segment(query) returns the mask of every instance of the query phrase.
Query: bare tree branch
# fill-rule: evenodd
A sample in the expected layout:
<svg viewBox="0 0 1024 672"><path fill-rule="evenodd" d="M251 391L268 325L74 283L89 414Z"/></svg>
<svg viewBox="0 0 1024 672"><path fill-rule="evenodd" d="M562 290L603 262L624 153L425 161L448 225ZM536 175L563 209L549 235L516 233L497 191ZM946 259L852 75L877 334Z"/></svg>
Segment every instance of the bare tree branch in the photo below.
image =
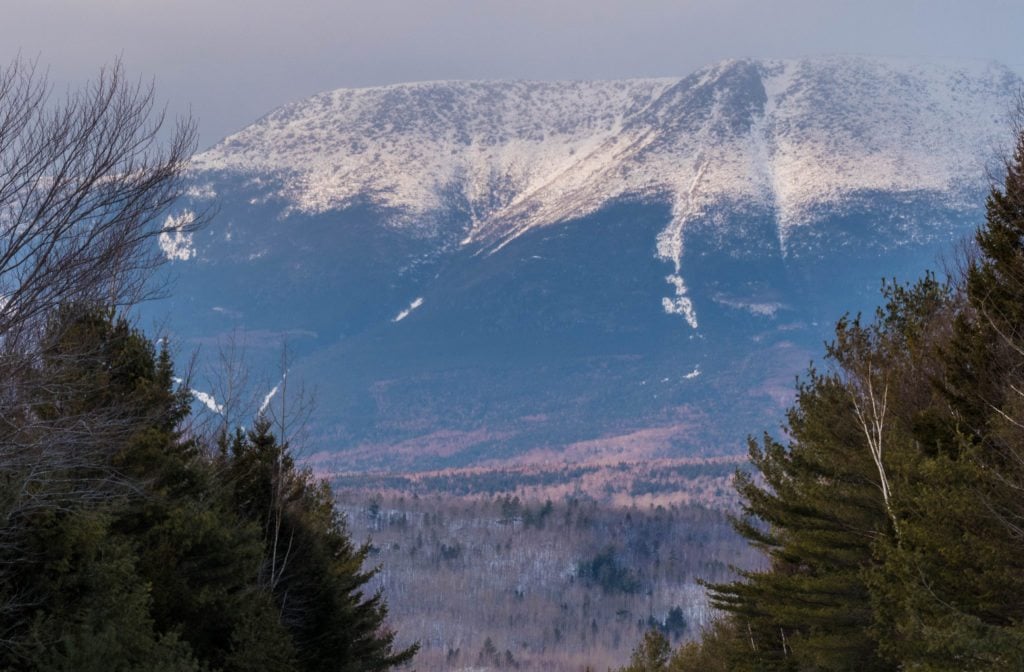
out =
<svg viewBox="0 0 1024 672"><path fill-rule="evenodd" d="M76 322L61 310L122 312L145 296L152 272L164 258L156 243L168 210L183 189L183 172L195 146L196 129L192 120L179 121L164 142L165 112L156 108L153 86L127 80L120 61L100 71L98 78L80 89L58 97L35 62L16 60L0 70L0 549L17 558L19 525L37 512L99 503L130 494L133 485L111 466L110 451L139 426L139 406L129 398L112 405L76 403L103 395L103 376L74 375L103 355L82 344L72 348L62 330ZM8 594L0 609L11 608L17 592ZM0 566L0 581L8 568Z"/></svg>

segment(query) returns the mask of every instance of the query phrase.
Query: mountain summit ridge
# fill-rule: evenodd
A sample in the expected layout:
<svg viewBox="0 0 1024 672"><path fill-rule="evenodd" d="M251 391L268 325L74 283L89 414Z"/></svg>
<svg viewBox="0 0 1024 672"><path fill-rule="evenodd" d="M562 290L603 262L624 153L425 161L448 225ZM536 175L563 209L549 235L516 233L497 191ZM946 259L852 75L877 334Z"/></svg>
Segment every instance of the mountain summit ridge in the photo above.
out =
<svg viewBox="0 0 1024 672"><path fill-rule="evenodd" d="M310 213L339 209L361 195L393 211L395 225L410 225L428 211L461 206L469 217L466 241L509 238L518 232L590 212L617 198L656 195L669 198L683 220L689 210L727 198L776 203L783 243L788 228L802 224L816 205L862 190L929 190L955 199L982 179L987 153L1000 146L1019 79L1009 68L987 61L936 62L845 56L802 60L728 60L681 78L562 82L428 82L326 92L281 108L194 158L193 169L280 175L278 191L293 208Z"/></svg>

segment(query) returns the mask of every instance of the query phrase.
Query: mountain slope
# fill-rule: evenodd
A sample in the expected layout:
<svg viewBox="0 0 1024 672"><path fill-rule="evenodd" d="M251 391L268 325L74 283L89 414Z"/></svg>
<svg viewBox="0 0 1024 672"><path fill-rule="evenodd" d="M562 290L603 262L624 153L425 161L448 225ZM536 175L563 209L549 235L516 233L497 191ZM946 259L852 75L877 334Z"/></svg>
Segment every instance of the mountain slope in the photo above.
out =
<svg viewBox="0 0 1024 672"><path fill-rule="evenodd" d="M607 451L667 454L734 451L740 438L778 415L786 380L816 351L837 311L866 305L881 276L911 277L979 219L987 163L1008 133L1006 119L1021 80L994 63L935 63L840 57L805 61L730 61L679 79L557 83L439 82L331 92L283 107L194 159L191 210L216 202L221 213L210 227L190 238L170 225L164 243L180 275L173 321L184 338L203 343L234 327L264 345L290 332L308 379L322 388L320 442L369 467L393 459L423 466L507 458L546 448L569 450L581 441L608 440ZM635 438L650 427L662 428L659 439Z"/></svg>

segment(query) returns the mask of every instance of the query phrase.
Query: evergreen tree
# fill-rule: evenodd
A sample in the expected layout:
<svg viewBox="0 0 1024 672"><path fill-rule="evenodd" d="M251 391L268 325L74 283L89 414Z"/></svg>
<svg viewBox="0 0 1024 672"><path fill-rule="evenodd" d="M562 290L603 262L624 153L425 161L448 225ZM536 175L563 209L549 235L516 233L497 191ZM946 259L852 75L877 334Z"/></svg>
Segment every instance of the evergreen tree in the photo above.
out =
<svg viewBox="0 0 1024 672"><path fill-rule="evenodd" d="M813 373L798 389L797 402L787 421L788 446L767 438L750 452L760 478L739 475L737 482L747 515L737 523L741 533L765 551L771 563L766 571L747 573L741 581L711 587L713 601L729 614L699 645L684 646L674 658L684 671L713 659L730 658L729 669L796 669L1024 670L1024 460L1024 137L1021 133L1003 184L991 190L985 226L977 232L978 256L969 263L962 281L951 289L927 276L911 287L887 286L887 304L870 324L844 318L828 351L831 368L824 374Z"/></svg>
<svg viewBox="0 0 1024 672"><path fill-rule="evenodd" d="M938 322L953 300L947 288L929 276L913 286L885 285L887 303L867 325L860 318L840 320L828 355L831 368L822 374L813 370L798 388L796 405L787 417L788 446L766 436L761 446L751 443L751 460L761 479L739 473L736 486L744 501L745 518L738 521L738 531L767 553L771 563L766 571L745 573L741 581L711 587L714 603L732 615L737 627L747 632L754 669L895 670L896 662L881 653L870 582L879 545L899 543L908 474L919 460L920 434L934 425L932 407L937 395L932 382Z"/></svg>
<svg viewBox="0 0 1024 672"><path fill-rule="evenodd" d="M367 597L361 593L376 571L364 569L370 545L353 546L342 515L335 509L332 489L307 471L297 468L287 446L277 442L268 419L260 417L248 433L237 431L221 458L233 489L233 503L243 518L257 524L263 530L264 554L259 581L274 595L281 617L295 644L300 669L312 671L385 670L412 659L417 647L395 651L394 634L383 627L387 609L379 592Z"/></svg>
<svg viewBox="0 0 1024 672"><path fill-rule="evenodd" d="M162 387L151 343L111 312L82 305L65 305L53 316L44 335L40 363L31 376L46 384L28 386L34 392L24 417L28 431L38 434L28 444L42 447L34 466L42 473L34 500L29 500L7 524L6 537L14 542L0 550L8 573L1 589L9 595L2 625L11 643L3 662L12 669L198 669L198 662L174 629L162 627L152 615L151 584L140 570L137 540L119 530L126 514L145 496L147 484L139 461L131 456L138 446L151 446L154 434L173 426L182 415L180 400L169 387ZM73 450L44 451L49 441L64 443ZM160 456L181 451L172 439Z"/></svg>
<svg viewBox="0 0 1024 672"><path fill-rule="evenodd" d="M373 573L362 570L368 547L354 548L336 511L330 489L296 466L260 419L251 435L238 434L231 456L212 457L195 439L182 436L179 427L188 414L190 397L174 388L171 357L109 311L69 305L53 318L36 376L52 384L30 388L46 391L33 396L27 417L46 417L45 429L96 423L98 437L90 437L88 460L47 464L43 453L37 468L50 470L45 482L87 484L91 496L43 500L47 505L24 510L12 544L0 546L0 563L9 568L0 588L9 608L0 612L0 629L9 645L0 650L0 664L4 669L107 670L383 670L409 659L415 650L392 651L393 635L382 628L386 610L380 594L364 599L359 592ZM37 438L45 446L47 432Z"/></svg>
<svg viewBox="0 0 1024 672"><path fill-rule="evenodd" d="M189 671L201 669L189 647L173 632L160 632L150 614L150 603L147 582L136 572L132 544L127 540L111 532L111 516L101 511L77 511L64 515L52 514L34 522L34 532L29 541L35 561L31 571L21 571L19 576L38 604L26 613L23 626L14 630L13 646L0 659L4 669L62 670L67 672L148 670Z"/></svg>
<svg viewBox="0 0 1024 672"><path fill-rule="evenodd" d="M977 233L979 256L969 264L963 286L964 303L959 305L950 336L935 358L941 367L934 382L942 397L932 405L930 418L917 429L922 458L910 473L901 506L901 537L898 544L879 545L880 568L871 576L882 646L888 655L915 669L940 670L984 669L1005 670L1024 669L1024 540L1020 532L1024 514L1020 494L1024 481L1024 348L1024 173L1024 137L1020 136L1002 187L993 187L987 200L986 223Z"/></svg>
<svg viewBox="0 0 1024 672"><path fill-rule="evenodd" d="M665 636L659 631L655 629L646 632L641 642L633 651L630 662L627 666L620 668L619 672L668 672L671 653L670 644Z"/></svg>
<svg viewBox="0 0 1024 672"><path fill-rule="evenodd" d="M732 672L738 670L751 669L752 639L749 632L742 632L738 625L738 619L731 615L717 620L702 632L700 641L686 642L673 653L668 666L669 672Z"/></svg>

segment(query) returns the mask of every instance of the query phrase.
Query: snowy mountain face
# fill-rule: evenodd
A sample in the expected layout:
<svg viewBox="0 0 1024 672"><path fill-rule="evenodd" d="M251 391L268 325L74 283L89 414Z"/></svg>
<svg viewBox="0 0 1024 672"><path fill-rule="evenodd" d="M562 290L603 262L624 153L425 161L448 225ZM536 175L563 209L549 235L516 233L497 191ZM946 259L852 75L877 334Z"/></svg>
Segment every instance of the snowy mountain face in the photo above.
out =
<svg viewBox="0 0 1024 672"><path fill-rule="evenodd" d="M993 149L1006 137L1011 95L1019 80L1011 71L992 63L955 66L845 58L813 61L728 62L680 79L552 83L508 82L441 82L330 92L280 109L195 158L198 171L224 170L281 179L276 189L298 210L313 213L338 209L363 196L400 213L391 223L412 228L443 208L463 206L471 221L466 240L507 240L527 229L585 215L616 198L656 195L673 203L676 227L716 202L749 199L779 212L779 238L784 243L790 228L810 222L815 208L859 191L935 191L956 202L965 187L976 186Z"/></svg>
<svg viewBox="0 0 1024 672"><path fill-rule="evenodd" d="M562 409L565 398L590 399L600 389L645 388L625 408L678 427L711 409L692 390L719 371L733 391L765 386L764 366L747 381L737 367L755 351L818 344L835 309L856 308L882 276L913 277L937 252L978 223L989 166L1009 137L1009 113L1021 81L1010 70L991 63L937 63L840 57L799 61L729 61L678 79L553 83L515 82L437 82L329 92L281 108L194 158L191 210L216 202L222 215L192 239L174 229L182 214L168 218L165 247L185 283L191 338L208 338L231 325L262 333L310 333L306 361L320 373L358 355L360 372L334 396L337 425L336 438L390 445L443 431L483 432L493 444L494 436L526 436L521 445L562 445L613 430L567 431L565 425L587 425L587 412ZM495 360L542 369L563 363L568 352L590 363L555 385L496 378ZM655 398L648 391L668 366L671 385ZM427 418L401 406L429 397ZM482 402L477 392L493 383L507 390ZM277 322L253 304L279 307ZM615 402L597 393L593 409ZM671 450L686 450L687 439L676 437ZM572 415L555 432L558 411Z"/></svg>

